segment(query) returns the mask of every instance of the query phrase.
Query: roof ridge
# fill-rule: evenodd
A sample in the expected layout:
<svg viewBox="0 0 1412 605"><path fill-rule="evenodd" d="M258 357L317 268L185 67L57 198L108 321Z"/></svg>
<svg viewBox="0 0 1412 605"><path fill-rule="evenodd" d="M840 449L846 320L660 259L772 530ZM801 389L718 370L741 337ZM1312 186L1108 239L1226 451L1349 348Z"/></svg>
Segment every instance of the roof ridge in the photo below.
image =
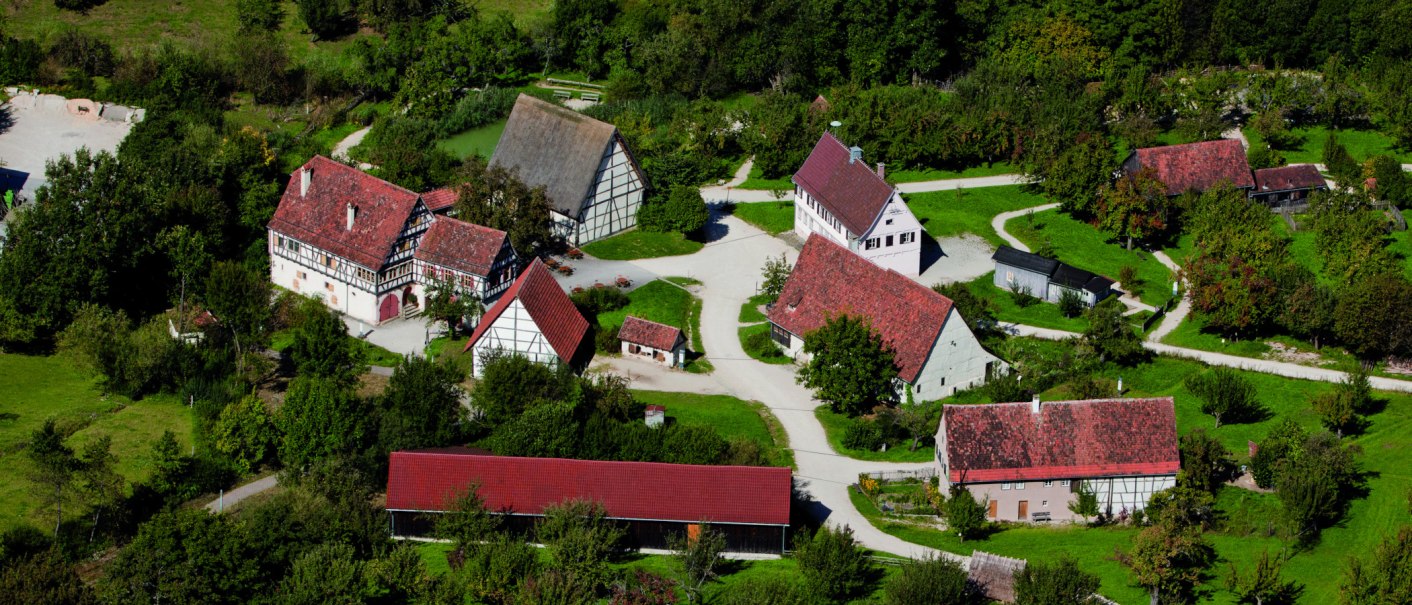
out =
<svg viewBox="0 0 1412 605"><path fill-rule="evenodd" d="M471 457L493 459L507 459L545 461L556 461L597 465L662 466L677 468L730 469L757 469L763 472L792 472L792 468L785 466L723 465L679 463L652 461L614 460L604 460L556 457L516 456L468 452L464 453L436 451L406 450L391 451L391 455L410 456L445 456L463 458Z"/></svg>
<svg viewBox="0 0 1412 605"><path fill-rule="evenodd" d="M420 199L422 195L398 184L386 179L381 178L323 155L321 154L315 154L311 159L304 164L301 168L310 166L315 160L321 160L325 163L348 171L352 174L358 174L360 179L364 178L378 181L385 183L393 188L401 191Z"/></svg>

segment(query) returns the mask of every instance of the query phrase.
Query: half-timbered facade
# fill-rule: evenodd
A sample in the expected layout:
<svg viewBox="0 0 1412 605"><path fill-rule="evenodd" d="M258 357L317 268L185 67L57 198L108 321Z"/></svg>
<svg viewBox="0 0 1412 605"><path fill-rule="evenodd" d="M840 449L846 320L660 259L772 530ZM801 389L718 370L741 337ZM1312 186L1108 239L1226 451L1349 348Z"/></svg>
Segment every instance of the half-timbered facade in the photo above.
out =
<svg viewBox="0 0 1412 605"><path fill-rule="evenodd" d="M476 377L482 376L485 361L497 355L514 354L521 355L536 363L548 365L564 364L580 372L592 356L592 339L588 338L589 325L544 265L537 258L529 266L481 319L464 350L473 353L473 372Z"/></svg>
<svg viewBox="0 0 1412 605"><path fill-rule="evenodd" d="M421 293L426 286L434 281L450 281L459 292L476 296L486 302L493 301L511 285L520 261L505 232L443 216L436 219L426 231L414 255L415 270L418 285L416 291Z"/></svg>
<svg viewBox="0 0 1412 605"><path fill-rule="evenodd" d="M863 162L861 148L847 147L830 133L825 133L792 179L795 185L795 233L803 240L814 234L819 234L882 267L915 276L920 272L922 227L894 187L884 181L882 163L872 170Z"/></svg>
<svg viewBox="0 0 1412 605"><path fill-rule="evenodd" d="M294 172L268 228L268 247L271 259L271 279L274 284L300 294L312 295L352 318L374 325L419 311L424 295L421 280L432 266L473 284L483 296L497 294L514 276L518 262L503 233L435 215L418 194L322 156L316 156ZM416 258L428 230L440 220L460 223L439 228L437 254Z"/></svg>
<svg viewBox="0 0 1412 605"><path fill-rule="evenodd" d="M551 204L557 232L572 245L582 245L630 229L636 225L636 214L646 195L647 180L622 136L615 127L572 110L522 93L517 100L490 163L511 169L530 187L544 187Z"/></svg>
<svg viewBox="0 0 1412 605"><path fill-rule="evenodd" d="M936 438L936 458L944 488L960 484L986 505L991 520L1028 522L1065 521L1078 518L1069 508L1081 488L1095 493L1100 511L1109 514L1131 513L1144 508L1153 493L1173 486L1180 467L1173 398L1159 398L1010 403L945 407Z"/></svg>

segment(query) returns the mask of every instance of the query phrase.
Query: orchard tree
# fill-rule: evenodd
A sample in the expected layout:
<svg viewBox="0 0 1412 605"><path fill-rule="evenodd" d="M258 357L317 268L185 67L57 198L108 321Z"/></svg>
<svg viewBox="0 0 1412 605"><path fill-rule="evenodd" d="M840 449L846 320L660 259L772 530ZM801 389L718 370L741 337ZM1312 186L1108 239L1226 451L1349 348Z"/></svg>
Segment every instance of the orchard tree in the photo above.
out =
<svg viewBox="0 0 1412 605"><path fill-rule="evenodd" d="M685 235L700 232L709 222L710 213L698 188L686 185L675 185L665 198L658 196L647 201L638 209L638 221L640 228L648 231L681 233Z"/></svg>
<svg viewBox="0 0 1412 605"><path fill-rule="evenodd" d="M241 34L247 35L251 34L278 30L284 18L284 10L281 2L274 0L236 0L235 5L236 14Z"/></svg>
<svg viewBox="0 0 1412 605"><path fill-rule="evenodd" d="M1356 188L1361 186L1361 168L1342 143L1338 141L1335 131L1329 131L1322 148L1321 159L1329 173L1340 186L1346 188Z"/></svg>
<svg viewBox="0 0 1412 605"><path fill-rule="evenodd" d="M445 322L448 338L455 338L456 328L464 317L479 317L484 311L480 298L473 293L464 291L453 281L454 277L444 278L433 276L427 280L424 301L424 310L428 323Z"/></svg>
<svg viewBox="0 0 1412 605"><path fill-rule="evenodd" d="M767 259L762 269L762 276L761 293L769 297L769 302L774 302L782 292L793 269L782 252L778 259L772 257Z"/></svg>
<svg viewBox="0 0 1412 605"><path fill-rule="evenodd" d="M948 284L936 284L931 287L934 291L950 299L960 316L966 323L973 333L980 337L995 332L998 328L995 313L995 303L989 298L978 296L964 282L955 282Z"/></svg>
<svg viewBox="0 0 1412 605"><path fill-rule="evenodd" d="M342 0L297 0L297 5L299 16L314 35L316 40L328 40L336 38L345 33L351 20L350 15L345 12Z"/></svg>
<svg viewBox="0 0 1412 605"><path fill-rule="evenodd" d="M1178 484L1213 494L1217 493L1225 483L1236 478L1239 468L1226 448L1214 437L1200 427L1180 437L1179 448L1181 467L1177 480Z"/></svg>
<svg viewBox="0 0 1412 605"><path fill-rule="evenodd" d="M975 584L970 581L967 571L957 562L951 559L928 555L920 559L909 560L903 563L897 573L884 584L882 602L886 605L921 605L925 604L964 605L979 605L989 602Z"/></svg>
<svg viewBox="0 0 1412 605"><path fill-rule="evenodd" d="M259 594L258 563L260 556L242 539L229 516L214 515L203 509L197 508L162 513L138 527L137 536L121 550L108 566L98 585L100 595L111 603L164 602L181 603L238 604L251 602Z"/></svg>
<svg viewBox="0 0 1412 605"><path fill-rule="evenodd" d="M222 410L214 428L215 448L226 455L237 472L244 474L252 472L262 463L272 458L279 441L279 434L273 416L258 395L250 394L228 405Z"/></svg>
<svg viewBox="0 0 1412 605"><path fill-rule="evenodd" d="M1040 186L1049 197L1059 201L1062 209L1070 214L1080 218L1092 215L1099 192L1112 181L1113 161L1113 152L1111 144L1101 136L1084 134L1075 144L1068 147L1059 155Z"/></svg>
<svg viewBox="0 0 1412 605"><path fill-rule="evenodd" d="M363 404L346 385L328 379L311 376L301 376L291 381L276 422L283 435L279 448L279 457L285 467L301 473L322 459L350 456L358 452L365 435L367 412Z"/></svg>
<svg viewBox="0 0 1412 605"><path fill-rule="evenodd" d="M126 480L116 469L117 459L111 452L112 437L105 435L83 445L78 457L76 478L78 483L78 493L88 509L92 519L90 530L89 543L93 542L99 527L103 512L116 510L124 503Z"/></svg>
<svg viewBox="0 0 1412 605"><path fill-rule="evenodd" d="M1412 565L1407 564L1412 558L1412 526L1403 525L1392 535L1386 536L1367 561L1356 555L1350 556L1340 589L1340 602L1344 605L1382 605L1388 603L1406 602L1407 595L1412 588Z"/></svg>
<svg viewBox="0 0 1412 605"><path fill-rule="evenodd" d="M810 361L798 371L797 382L814 390L818 399L827 403L834 412L856 417L895 397L893 387L897 374L894 352L871 327L867 319L846 315L841 315L827 320L825 324L805 335L804 352L811 355Z"/></svg>
<svg viewBox="0 0 1412 605"><path fill-rule="evenodd" d="M1199 527L1177 527L1167 524L1156 524L1141 531L1134 539L1130 550L1118 553L1118 561L1131 569L1135 583L1148 589L1151 605L1162 603L1196 603L1195 588L1207 579L1209 569L1216 559L1215 551L1203 536Z"/></svg>
<svg viewBox="0 0 1412 605"><path fill-rule="evenodd" d="M53 419L48 419L41 428L31 433L31 438L25 449L26 455L32 464L31 477L43 502L53 508L55 516L54 537L58 537L63 517L63 504L72 499L71 488L80 463L72 449L64 444L65 436L59 432Z"/></svg>
<svg viewBox="0 0 1412 605"><path fill-rule="evenodd" d="M1242 571L1232 562L1228 562L1229 568L1226 586L1237 598L1238 603L1252 605L1294 605L1303 593L1303 586L1294 580L1285 581L1281 579L1281 569L1285 560L1284 556L1271 557L1268 551L1262 551L1252 568L1247 571Z"/></svg>
<svg viewBox="0 0 1412 605"><path fill-rule="evenodd" d="M1099 227L1113 237L1125 241L1127 249L1131 250L1135 241L1145 241L1165 234L1171 227L1171 215L1174 211L1171 201L1167 196L1166 187L1150 169L1145 168L1138 173L1121 178L1115 183L1100 190L1094 212Z"/></svg>
<svg viewBox="0 0 1412 605"><path fill-rule="evenodd" d="M1100 303L1087 312L1089 323L1082 336L1082 342L1102 360L1125 365L1137 361L1146 354L1142 343L1142 339L1123 314L1123 306L1113 298Z"/></svg>
<svg viewBox="0 0 1412 605"><path fill-rule="evenodd" d="M544 544L552 562L551 567L571 575L595 589L606 586L612 572L608 565L621 549L625 532L609 519L601 504L584 501L569 501L546 508L543 517L536 526L535 533L539 541Z"/></svg>
<svg viewBox="0 0 1412 605"><path fill-rule="evenodd" d="M980 537L985 531L987 524L986 520L988 501L978 501L970 490L958 485L953 485L947 498L945 515L948 528L952 531L963 541Z"/></svg>
<svg viewBox="0 0 1412 605"><path fill-rule="evenodd" d="M1100 581L1098 577L1079 568L1075 560L1067 555L1053 561L1032 560L1014 576L1015 605L1086 605L1093 602L1093 597L1099 589Z"/></svg>
<svg viewBox="0 0 1412 605"><path fill-rule="evenodd" d="M725 560L721 556L727 547L725 533L712 529L709 524L701 523L699 532L694 535L686 534L674 536L669 539L669 548L673 551L672 556L680 576L679 582L687 596L688 603L701 603L705 585L718 579Z"/></svg>
<svg viewBox="0 0 1412 605"><path fill-rule="evenodd" d="M1256 400L1256 390L1254 385L1237 371L1227 368L1215 368L1208 371L1189 376L1184 382L1186 388L1202 401L1201 412L1215 417L1215 427L1219 428L1222 422L1237 423L1255 421L1261 418L1266 411Z"/></svg>
<svg viewBox="0 0 1412 605"><path fill-rule="evenodd" d="M850 527L835 528L825 525L812 535L805 534L795 540L794 557L798 564L806 585L817 598L829 601L844 601L862 594L874 578L875 570L866 550L859 546Z"/></svg>
<svg viewBox="0 0 1412 605"><path fill-rule="evenodd" d="M1220 256L1201 250L1190 259L1183 272L1193 307L1207 322L1212 329L1230 335L1259 328L1267 324L1274 309L1279 301L1279 291L1274 281L1262 267L1251 264L1243 255Z"/></svg>

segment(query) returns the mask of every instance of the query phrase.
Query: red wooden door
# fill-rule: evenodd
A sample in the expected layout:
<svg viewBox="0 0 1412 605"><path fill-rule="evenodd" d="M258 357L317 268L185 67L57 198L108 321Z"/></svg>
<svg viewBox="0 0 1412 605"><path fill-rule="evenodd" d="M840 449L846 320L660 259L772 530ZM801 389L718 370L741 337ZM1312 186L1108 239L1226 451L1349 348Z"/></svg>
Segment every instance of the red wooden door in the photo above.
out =
<svg viewBox="0 0 1412 605"><path fill-rule="evenodd" d="M389 294L381 303L379 311L379 322L387 321L398 316L399 310L398 297L394 294Z"/></svg>

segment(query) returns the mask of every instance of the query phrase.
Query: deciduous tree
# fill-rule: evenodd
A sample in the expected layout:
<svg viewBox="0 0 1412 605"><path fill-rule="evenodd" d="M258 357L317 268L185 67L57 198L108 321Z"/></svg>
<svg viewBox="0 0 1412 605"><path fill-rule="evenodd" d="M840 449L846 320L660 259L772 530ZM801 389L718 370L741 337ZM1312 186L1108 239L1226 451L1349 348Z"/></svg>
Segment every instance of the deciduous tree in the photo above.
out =
<svg viewBox="0 0 1412 605"><path fill-rule="evenodd" d="M970 581L967 571L955 560L928 555L922 558L904 562L899 571L883 585L883 603L887 605L978 605L987 601L977 586Z"/></svg>
<svg viewBox="0 0 1412 605"><path fill-rule="evenodd" d="M285 467L301 473L320 460L356 454L365 436L367 413L361 401L345 385L325 379L301 376L291 382L276 422L283 435L279 448L279 457Z"/></svg>
<svg viewBox="0 0 1412 605"><path fill-rule="evenodd" d="M1047 561L1036 558L1028 562L1024 569L1014 575L1015 605L1086 605L1091 603L1100 586L1100 580L1096 575L1082 571L1071 556L1063 556L1053 561Z"/></svg>
<svg viewBox="0 0 1412 605"><path fill-rule="evenodd" d="M1265 411L1256 399L1256 389L1250 381L1236 371L1226 368L1216 368L1209 371L1191 375L1184 381L1185 387L1202 401L1201 409L1203 413L1213 416L1216 421L1215 425L1218 429L1222 422L1235 423L1247 422L1259 419Z"/></svg>
<svg viewBox="0 0 1412 605"><path fill-rule="evenodd" d="M1199 527L1177 527L1166 524L1157 524L1143 530L1134 538L1131 550L1118 553L1118 560L1131 569L1135 583L1148 589L1151 604L1166 603L1192 603L1196 601L1194 589L1207 578L1209 569L1216 558L1215 551L1202 535Z"/></svg>
<svg viewBox="0 0 1412 605"><path fill-rule="evenodd" d="M1166 233L1171 226L1172 210L1170 199L1166 196L1166 187L1149 168L1120 179L1115 183L1100 190L1094 212L1099 227L1115 238L1126 241L1126 247L1131 250L1135 241L1144 241Z"/></svg>
<svg viewBox="0 0 1412 605"><path fill-rule="evenodd" d="M478 295L473 291L465 291L448 278L430 277L425 281L425 293L423 310L429 324L443 321L446 325L446 337L454 339L457 333L456 328L465 317L478 317L483 311L483 306Z"/></svg>
<svg viewBox="0 0 1412 605"><path fill-rule="evenodd" d="M1281 571L1285 556L1271 557L1268 551L1262 551L1251 570L1243 572L1233 562L1229 562L1229 569L1226 586L1238 598L1238 603L1253 605L1293 605L1303 593L1303 586L1294 580L1281 580Z"/></svg>
<svg viewBox="0 0 1412 605"><path fill-rule="evenodd" d="M718 579L724 559L721 556L727 547L725 534L712 528L708 523L699 524L699 530L695 535L685 534L671 537L669 546L680 577L680 584L686 593L688 602L697 603L702 601L704 586Z"/></svg>
<svg viewBox="0 0 1412 605"><path fill-rule="evenodd" d="M1086 313L1090 323L1082 335L1082 342L1103 360L1128 365L1146 355L1141 338L1134 328L1122 314L1123 306L1114 299L1109 299L1095 306Z"/></svg>
<svg viewBox="0 0 1412 605"><path fill-rule="evenodd" d="M77 461L77 471L78 491L92 518L89 541L93 542L105 510L110 512L122 504L121 500L125 495L125 478L116 471L117 458L111 453L112 437L104 435L83 445Z"/></svg>
<svg viewBox="0 0 1412 605"><path fill-rule="evenodd" d="M805 335L804 352L811 355L810 361L798 371L797 382L815 390L817 398L829 404L835 412L856 416L864 413L880 403L894 399L893 383L897 375L893 351L872 328L866 319L846 315L831 318L822 326Z"/></svg>
<svg viewBox="0 0 1412 605"><path fill-rule="evenodd" d="M465 436L466 416L461 403L463 392L458 385L463 376L455 367L421 357L407 356L398 364L378 404L379 427L378 436L382 451L388 452L401 450L458 445Z"/></svg>
<svg viewBox="0 0 1412 605"><path fill-rule="evenodd" d="M778 259L772 257L767 259L762 271L761 294L768 296L771 302L778 298L792 272L792 267L782 253Z"/></svg>
<svg viewBox="0 0 1412 605"><path fill-rule="evenodd" d="M536 527L535 532L540 542L546 545L553 563L553 568L572 575L594 589L606 586L610 573L608 564L619 552L625 532L606 517L606 513L600 504L583 501L569 501L546 508L544 517Z"/></svg>
<svg viewBox="0 0 1412 605"><path fill-rule="evenodd" d="M340 385L352 385L366 368L366 364L340 313L327 307L320 299L307 297L299 303L298 322L294 327L293 341L288 350L289 357L294 364L299 376L329 380Z"/></svg>
<svg viewBox="0 0 1412 605"><path fill-rule="evenodd" d="M262 463L271 459L281 439L273 417L258 395L251 394L228 405L222 410L214 428L215 445L217 450L226 455L238 473L245 474L252 472Z"/></svg>
<svg viewBox="0 0 1412 605"><path fill-rule="evenodd" d="M958 485L953 485L947 498L945 515L948 529L954 532L963 541L976 538L983 534L986 527L987 501L978 501L970 490Z"/></svg>
<svg viewBox="0 0 1412 605"><path fill-rule="evenodd" d="M1408 594L1412 592L1412 565L1406 564L1412 557L1412 526L1403 525L1394 534L1386 536L1366 562L1361 556L1351 555L1340 588L1340 602L1344 605L1379 605L1405 601Z"/></svg>
<svg viewBox="0 0 1412 605"><path fill-rule="evenodd" d="M456 204L459 218L477 224L505 231L520 258L530 259L553 250L559 243L552 230L551 203L542 187L531 188L519 179L517 174L501 166L488 166L486 160L474 156L467 159L455 176L462 184L457 186L458 197Z"/></svg>
<svg viewBox="0 0 1412 605"><path fill-rule="evenodd" d="M874 579L875 570L865 550L859 546L851 529L846 525L841 528L835 528L825 525L812 535L806 534L796 539L794 557L798 563L806 584L816 598L834 602L841 602L861 594Z"/></svg>
<svg viewBox="0 0 1412 605"><path fill-rule="evenodd" d="M55 517L54 536L58 537L63 517L63 504L73 498L70 492L74 479L75 473L80 467L79 461L70 447L64 444L65 436L57 430L54 420L50 419L45 421L41 428L32 433L25 451L33 466L31 479L35 484L42 500L54 510Z"/></svg>
<svg viewBox="0 0 1412 605"><path fill-rule="evenodd" d="M1179 448L1181 460L1181 470L1178 475L1178 484L1213 494L1217 493L1224 484L1237 476L1238 467L1227 449L1214 437L1200 427L1180 437Z"/></svg>

